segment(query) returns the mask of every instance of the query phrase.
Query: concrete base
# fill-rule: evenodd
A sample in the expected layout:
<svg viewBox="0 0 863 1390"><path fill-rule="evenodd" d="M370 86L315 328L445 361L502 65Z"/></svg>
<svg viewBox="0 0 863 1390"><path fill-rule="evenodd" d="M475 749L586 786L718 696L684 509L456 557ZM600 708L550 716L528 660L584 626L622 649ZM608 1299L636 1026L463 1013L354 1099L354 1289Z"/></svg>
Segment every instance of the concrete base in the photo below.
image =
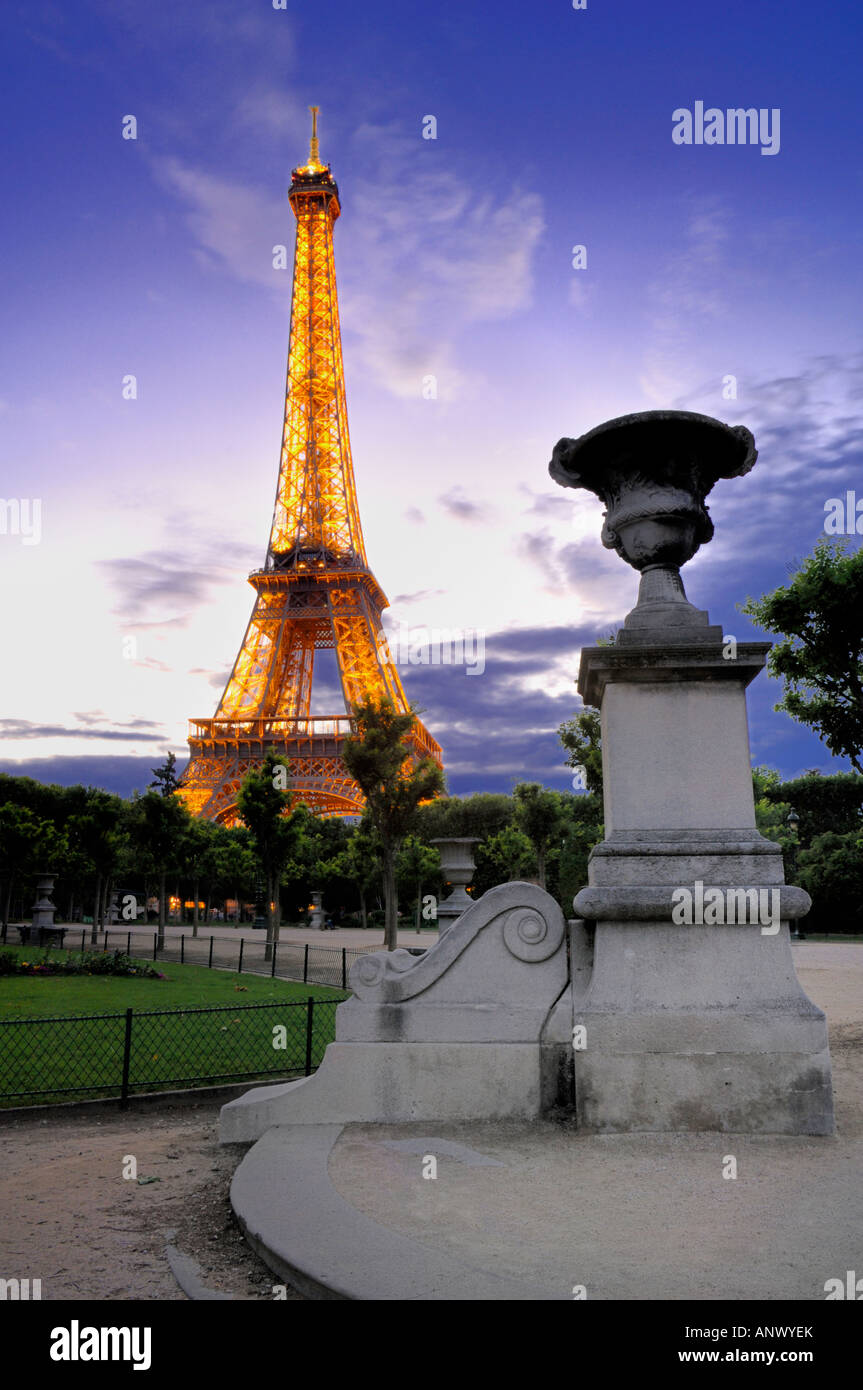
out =
<svg viewBox="0 0 863 1390"><path fill-rule="evenodd" d="M573 1002L573 1022L585 1028L584 1047L574 1053L576 1110L580 1127L599 1132L708 1130L771 1134L831 1135L835 1128L826 1016L805 996L794 970L787 923L773 936L763 936L758 926L677 926L643 921L596 924L593 969L586 991Z"/></svg>
<svg viewBox="0 0 863 1390"><path fill-rule="evenodd" d="M255 1141L274 1125L345 1123L348 1119L358 1121L405 1122L446 1117L452 1120L526 1118L540 1114L541 1086L539 1044L333 1043L327 1048L322 1065L312 1077L280 1085L257 1088L222 1108L220 1119L220 1139L222 1143Z"/></svg>

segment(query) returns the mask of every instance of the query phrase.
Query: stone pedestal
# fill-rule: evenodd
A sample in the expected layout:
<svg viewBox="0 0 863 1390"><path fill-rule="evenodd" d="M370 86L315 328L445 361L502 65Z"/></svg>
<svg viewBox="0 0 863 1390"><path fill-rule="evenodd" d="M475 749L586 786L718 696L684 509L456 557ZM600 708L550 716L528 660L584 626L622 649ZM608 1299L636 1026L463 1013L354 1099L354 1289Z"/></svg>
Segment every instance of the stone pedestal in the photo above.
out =
<svg viewBox="0 0 863 1390"><path fill-rule="evenodd" d="M578 976L572 972L575 1102L579 1125L599 1131L706 1130L828 1135L835 1129L826 1018L801 990L792 962L788 927L811 906L804 891L785 885L781 849L759 835L755 822L745 691L764 664L770 644L730 642L686 597L679 569L714 533L704 499L718 479L744 476L758 457L749 430L686 412L648 412L606 423L577 440L560 440L549 469L560 484L594 491L607 505L601 540L641 573L638 602L611 646L583 649L578 686L585 703L601 710L606 840L590 855L588 886L575 897Z"/></svg>
<svg viewBox="0 0 863 1390"><path fill-rule="evenodd" d="M41 931L54 928L54 917L56 909L51 897L56 876L55 872L46 872L38 876L36 892L36 899L32 908L32 927L34 931Z"/></svg>
<svg viewBox="0 0 863 1390"><path fill-rule="evenodd" d="M573 999L573 1023L586 1029L585 1046L574 1054L576 1105L580 1125L597 1130L716 1130L823 1135L834 1132L832 1090L825 1015L804 995L793 968L788 925L809 911L808 895L784 884L782 852L755 829L744 688L764 663L766 644L739 645L736 660L723 657L721 634L715 644L597 648L583 651L579 685L582 695L602 708L606 840L590 855L589 886L575 897L575 912L593 928L593 967L588 988ZM692 914L683 913L683 888L692 896Z"/></svg>
<svg viewBox="0 0 863 1390"><path fill-rule="evenodd" d="M321 891L313 891L311 895L312 902L310 916L310 926L312 929L323 930L324 924L324 917L322 904L323 894Z"/></svg>

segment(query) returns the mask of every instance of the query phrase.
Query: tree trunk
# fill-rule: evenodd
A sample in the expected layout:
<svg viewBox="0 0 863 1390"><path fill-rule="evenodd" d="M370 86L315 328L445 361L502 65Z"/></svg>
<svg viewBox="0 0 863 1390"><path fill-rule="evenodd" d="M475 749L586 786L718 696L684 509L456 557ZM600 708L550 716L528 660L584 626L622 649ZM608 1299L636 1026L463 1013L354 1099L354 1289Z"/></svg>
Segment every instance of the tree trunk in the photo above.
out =
<svg viewBox="0 0 863 1390"><path fill-rule="evenodd" d="M165 942L165 930L166 914L165 909L166 905L165 892L166 873L163 869L159 875L158 899L159 907L158 918L157 949L163 949Z"/></svg>
<svg viewBox="0 0 863 1390"><path fill-rule="evenodd" d="M396 949L398 944L397 936L398 926L398 904L395 874L395 848L385 846L383 850L383 879L385 902L385 948L390 951Z"/></svg>
<svg viewBox="0 0 863 1390"><path fill-rule="evenodd" d="M271 962L273 957L273 947L276 937L275 906L273 896L273 874L268 871L267 878L267 931L265 951L265 962Z"/></svg>
<svg viewBox="0 0 863 1390"><path fill-rule="evenodd" d="M367 912L365 894L363 890L359 889L360 906L362 927L363 929L367 929Z"/></svg>
<svg viewBox="0 0 863 1390"><path fill-rule="evenodd" d="M14 876L10 873L6 891L3 912L2 930L4 943L7 935L10 911L10 907L14 881Z"/></svg>
<svg viewBox="0 0 863 1390"><path fill-rule="evenodd" d="M194 900L193 909L193 929L192 934L194 938L198 936L199 916L198 902L199 890L199 878L196 876L193 880L193 896Z"/></svg>
<svg viewBox="0 0 863 1390"><path fill-rule="evenodd" d="M539 885L544 891L546 887L546 854L544 850L537 850L538 875Z"/></svg>
<svg viewBox="0 0 863 1390"><path fill-rule="evenodd" d="M97 945L100 914L100 910L102 891L102 874L98 872L97 877L93 911L93 920L91 930L91 945Z"/></svg>
<svg viewBox="0 0 863 1390"><path fill-rule="evenodd" d="M417 898L415 922L416 931L419 932L421 929L421 915L422 895L421 891L422 887L422 880L417 880Z"/></svg>

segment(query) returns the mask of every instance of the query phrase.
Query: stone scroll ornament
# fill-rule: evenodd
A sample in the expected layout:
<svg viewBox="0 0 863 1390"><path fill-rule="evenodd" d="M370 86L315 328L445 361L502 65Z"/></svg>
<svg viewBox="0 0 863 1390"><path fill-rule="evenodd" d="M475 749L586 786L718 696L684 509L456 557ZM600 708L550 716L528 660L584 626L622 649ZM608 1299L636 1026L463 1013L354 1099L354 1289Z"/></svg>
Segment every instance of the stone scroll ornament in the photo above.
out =
<svg viewBox="0 0 863 1390"><path fill-rule="evenodd" d="M758 454L751 432L743 426L730 426L702 414L678 411L650 411L611 419L577 439L562 438L554 447L549 474L562 486L588 489L606 506L601 541L639 572L655 566L677 570L712 538L714 526L704 501L718 479L743 476L753 468Z"/></svg>

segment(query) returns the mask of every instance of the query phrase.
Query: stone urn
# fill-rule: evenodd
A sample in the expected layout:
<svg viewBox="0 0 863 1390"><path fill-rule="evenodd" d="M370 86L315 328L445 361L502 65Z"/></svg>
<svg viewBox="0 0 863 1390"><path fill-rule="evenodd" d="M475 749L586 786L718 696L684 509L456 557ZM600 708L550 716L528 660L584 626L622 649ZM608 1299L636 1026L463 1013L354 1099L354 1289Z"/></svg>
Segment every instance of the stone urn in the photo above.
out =
<svg viewBox="0 0 863 1390"><path fill-rule="evenodd" d="M46 928L53 928L56 908L51 898L54 884L57 875L56 871L45 871L38 874L37 878L36 899L32 908L32 929L36 931Z"/></svg>
<svg viewBox="0 0 863 1390"><path fill-rule="evenodd" d="M649 411L611 419L577 439L562 438L554 448L548 472L562 486L591 490L606 506L601 542L642 574L637 606L627 617L618 641L624 645L638 638L641 629L704 627L708 618L687 601L679 569L713 536L714 526L704 500L718 480L743 476L752 469L758 456L753 437L745 426L729 426L709 416L683 411ZM685 632L685 640L693 641L693 632Z"/></svg>
<svg viewBox="0 0 863 1390"><path fill-rule="evenodd" d="M442 870L445 881L453 890L438 904L437 915L440 935L448 930L454 923L471 905L473 901L466 890L472 879L475 869L473 846L480 842L481 837L453 837L433 839L428 843L439 848Z"/></svg>

